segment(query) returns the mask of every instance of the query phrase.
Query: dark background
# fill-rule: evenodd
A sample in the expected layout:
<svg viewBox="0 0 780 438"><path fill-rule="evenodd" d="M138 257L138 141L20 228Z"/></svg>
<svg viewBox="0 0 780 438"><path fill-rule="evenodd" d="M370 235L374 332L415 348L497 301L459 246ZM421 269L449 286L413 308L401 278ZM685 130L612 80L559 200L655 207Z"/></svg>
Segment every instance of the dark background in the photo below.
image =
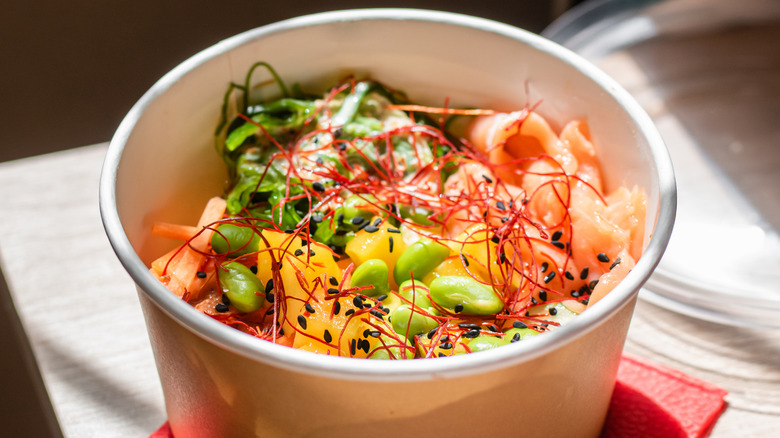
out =
<svg viewBox="0 0 780 438"><path fill-rule="evenodd" d="M73 0L60 2L51 0L10 0L0 11L0 88L0 118L4 129L0 129L0 162L109 140L125 113L158 78L185 59L223 39L249 29L295 16L329 10L366 7L409 7L452 11L489 18L538 32L576 0L470 0L374 1L338 0L331 2L304 2L233 0L198 0L126 1Z"/></svg>

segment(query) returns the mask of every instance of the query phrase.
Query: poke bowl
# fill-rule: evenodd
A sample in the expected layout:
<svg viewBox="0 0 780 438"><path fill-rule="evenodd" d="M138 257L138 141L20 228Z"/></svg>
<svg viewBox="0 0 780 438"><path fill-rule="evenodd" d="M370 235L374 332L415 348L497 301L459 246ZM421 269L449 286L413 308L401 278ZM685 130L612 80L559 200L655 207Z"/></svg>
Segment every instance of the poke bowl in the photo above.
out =
<svg viewBox="0 0 780 438"><path fill-rule="evenodd" d="M100 206L105 230L118 257L135 282L161 381L169 423L175 437L282 436L423 436L427 435L598 436L604 421L637 293L660 259L670 235L675 211L675 183L668 152L649 118L623 89L592 65L567 50L529 32L489 20L443 12L397 9L366 9L313 14L261 27L220 42L187 60L159 80L128 113L111 141L101 177ZM263 112L287 98L310 103L300 124L309 130L293 133L295 147L276 141ZM618 234L627 240L585 250L581 241L594 229L582 228L576 241L571 223L606 223L618 216L632 223ZM362 126L344 108L373 90L384 114L404 114L392 129L362 132L377 121L361 113ZM559 151L539 143L540 156L501 156L530 126L538 126ZM378 244L379 235L399 255L381 266L382 282L359 280ZM487 304L455 300L453 291L462 286L453 276L488 294ZM173 272L178 256L202 260L183 287ZM407 252L424 244L439 245L410 262L430 267L397 273ZM280 170L281 202L260 190L267 175ZM427 304L416 316L417 298L403 295L405 281L418 281ZM436 170L430 193L407 185L427 169ZM239 293L226 278L237 271L256 286L247 294ZM338 300L362 326L329 328L332 321L344 315ZM401 159L393 155L403 147L388 136L403 129L412 153ZM238 244L230 241L225 224L249 231L256 236ZM359 197L368 215L345 216L349 194ZM249 184L248 194L235 193L248 166L263 175ZM284 204L308 206L292 222L282 226ZM493 127L488 141L475 141L475 119ZM542 179L535 189L505 189L515 177L519 188L534 177ZM365 147L381 145L387 158L369 159ZM463 247L487 246L487 261ZM512 253L495 250L518 233ZM574 209L578 192L592 193L592 199ZM291 150L317 154L293 163ZM410 330L417 316L435 324ZM552 163L553 170L521 167L531 163ZM200 224L210 210L214 198L219 214ZM417 142L434 145L423 159ZM268 212L232 218L265 205ZM325 270L306 281L313 264ZM271 153L246 164L266 147ZM464 199L465 187L481 197ZM586 252L592 266L577 258ZM558 207L536 202L544 197ZM572 314L565 322L553 317Z"/></svg>

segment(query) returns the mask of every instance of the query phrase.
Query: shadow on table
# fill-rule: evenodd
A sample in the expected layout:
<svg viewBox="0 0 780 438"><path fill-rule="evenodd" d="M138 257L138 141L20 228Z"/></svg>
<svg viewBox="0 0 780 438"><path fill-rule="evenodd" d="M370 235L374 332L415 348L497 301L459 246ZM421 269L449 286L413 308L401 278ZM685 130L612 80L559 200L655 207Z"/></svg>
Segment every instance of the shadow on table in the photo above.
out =
<svg viewBox="0 0 780 438"><path fill-rule="evenodd" d="M18 316L3 275L0 270L0 351L2 355L0 362L0 417L2 421L2 435L10 437L47 437L58 438L63 437L27 338Z"/></svg>

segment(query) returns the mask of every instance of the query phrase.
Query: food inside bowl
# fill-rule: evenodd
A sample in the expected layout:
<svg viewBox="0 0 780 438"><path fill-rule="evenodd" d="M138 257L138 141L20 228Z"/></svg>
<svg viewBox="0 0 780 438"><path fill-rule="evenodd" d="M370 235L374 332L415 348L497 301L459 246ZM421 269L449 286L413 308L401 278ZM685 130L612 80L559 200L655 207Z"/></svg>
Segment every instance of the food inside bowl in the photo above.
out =
<svg viewBox="0 0 780 438"><path fill-rule="evenodd" d="M344 79L322 95L308 95L296 87L289 89L270 66L259 62L249 71L245 83L229 85L216 135L218 151L229 169L230 181L226 196L209 200L196 227L156 223L152 233L185 242L151 264L151 272L174 293L203 313L223 323L264 340L322 354L375 359L430 358L482 351L522 340L560 327L603 297L625 277L642 253L646 200L642 189L621 187L605 194L599 161L585 120L569 121L558 134L530 104L508 113L485 109L458 109L413 105L402 92L372 80ZM258 67L268 71L275 80L257 86L250 81ZM278 88L281 98L255 100L256 90L265 91Z"/></svg>

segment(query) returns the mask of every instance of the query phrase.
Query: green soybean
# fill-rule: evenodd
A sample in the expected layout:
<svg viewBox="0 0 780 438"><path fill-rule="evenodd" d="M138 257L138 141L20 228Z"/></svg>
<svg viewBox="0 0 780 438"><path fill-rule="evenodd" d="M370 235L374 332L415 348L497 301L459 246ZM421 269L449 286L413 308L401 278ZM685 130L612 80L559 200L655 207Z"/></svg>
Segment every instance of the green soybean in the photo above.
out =
<svg viewBox="0 0 780 438"><path fill-rule="evenodd" d="M444 245L433 241L427 238L423 238L409 246L405 250L398 259L394 268L394 279L398 285L411 279L413 274L415 279L421 279L443 262L450 253L450 249Z"/></svg>
<svg viewBox="0 0 780 438"><path fill-rule="evenodd" d="M380 259L371 259L366 261L356 268L352 274L351 285L354 287L371 286L371 288L361 290L361 293L367 296L374 297L384 294L386 294L390 291L389 282L389 269L386 263Z"/></svg>
<svg viewBox="0 0 780 438"><path fill-rule="evenodd" d="M211 241L211 245L215 252L219 254L227 254L233 256L241 256L258 250L259 242L259 236L252 227L227 223L217 226L216 231L212 234Z"/></svg>
<svg viewBox="0 0 780 438"><path fill-rule="evenodd" d="M415 354L415 350L409 341L404 336L400 336L401 342L387 335L381 335L378 342L374 345L374 349L368 357L370 359L382 360L399 359L413 359ZM402 345L406 345L406 347L400 346Z"/></svg>
<svg viewBox="0 0 780 438"><path fill-rule="evenodd" d="M417 310L413 312L411 307L407 304L402 304L390 313L390 318L394 331L399 334L409 337L420 334L426 333L439 325L437 320L428 316L422 314Z"/></svg>
<svg viewBox="0 0 780 438"><path fill-rule="evenodd" d="M264 290L262 283L252 271L241 263L235 262L230 262L223 265L224 271L219 272L219 282L224 294L228 296L230 302L237 310L247 313L258 310L264 304L264 297L262 294L258 295L257 292Z"/></svg>
<svg viewBox="0 0 780 438"><path fill-rule="evenodd" d="M473 339L468 342L467 345L471 350L472 352L476 352L488 350L502 346L510 344L510 340L505 337L504 339L495 336L489 335L480 335Z"/></svg>
<svg viewBox="0 0 780 438"><path fill-rule="evenodd" d="M357 217L361 217L363 221L353 225L360 225L364 221L370 221L376 213L378 209L374 206L378 201L374 196L369 194L362 194L360 195L352 195L346 198L342 206L341 211L344 215L343 219L345 223L352 223L352 220Z"/></svg>
<svg viewBox="0 0 780 438"><path fill-rule="evenodd" d="M429 219L429 216L434 213L431 209L423 207L414 207L407 205L402 205L400 209L401 216L414 222L420 225L427 226L434 225L434 222Z"/></svg>
<svg viewBox="0 0 780 438"><path fill-rule="evenodd" d="M527 328L513 328L506 331L504 338L505 340L509 340L510 343L520 341L541 334L533 329Z"/></svg>
<svg viewBox="0 0 780 438"><path fill-rule="evenodd" d="M414 305L429 311L433 310L433 307L429 298L427 297L428 289L420 280L407 280L399 285L398 292L400 296L413 303Z"/></svg>
<svg viewBox="0 0 780 438"><path fill-rule="evenodd" d="M496 314L503 310L504 304L501 298L489 286L485 285L470 277L462 276L441 276L432 281L429 289L430 297L436 304L453 312L471 315L489 315Z"/></svg>

